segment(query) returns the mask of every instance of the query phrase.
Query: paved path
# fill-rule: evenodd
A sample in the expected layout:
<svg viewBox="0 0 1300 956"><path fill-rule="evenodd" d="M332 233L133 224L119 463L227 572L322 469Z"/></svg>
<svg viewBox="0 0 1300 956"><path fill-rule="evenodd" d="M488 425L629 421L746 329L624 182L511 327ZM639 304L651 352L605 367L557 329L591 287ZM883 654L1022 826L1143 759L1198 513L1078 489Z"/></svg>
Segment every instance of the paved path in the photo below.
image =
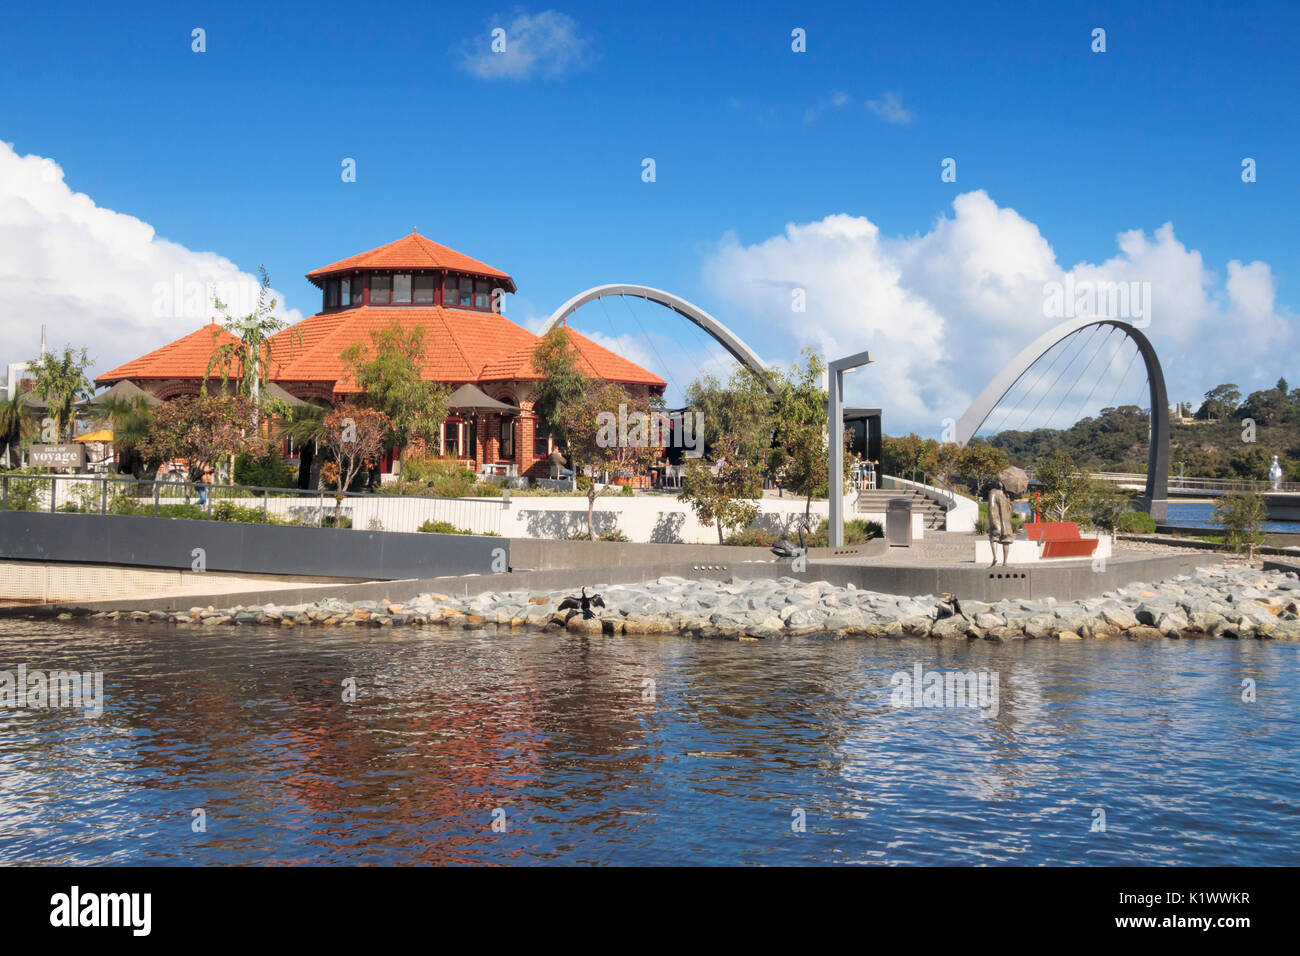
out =
<svg viewBox="0 0 1300 956"><path fill-rule="evenodd" d="M921 540L908 547L891 547L882 555L851 556L842 558L818 559L818 563L871 564L904 567L975 567L974 552L978 536L968 532L955 532L927 530ZM1152 548L1130 545L1122 541L1115 544L1111 561L1119 562L1142 559L1151 555ZM1078 560L1053 560L1040 565L1046 567L1091 566L1091 558ZM1179 550L1173 546L1158 549L1163 552ZM1025 567L1040 566L1036 563L1016 565L1011 566Z"/></svg>

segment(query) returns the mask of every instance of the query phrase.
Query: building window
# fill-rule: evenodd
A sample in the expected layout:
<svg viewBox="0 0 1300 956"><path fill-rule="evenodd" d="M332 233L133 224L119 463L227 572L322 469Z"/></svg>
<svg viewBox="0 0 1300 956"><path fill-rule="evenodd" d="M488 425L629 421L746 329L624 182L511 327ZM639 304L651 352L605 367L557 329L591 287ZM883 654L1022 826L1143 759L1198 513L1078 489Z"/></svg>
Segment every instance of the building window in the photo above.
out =
<svg viewBox="0 0 1300 956"><path fill-rule="evenodd" d="M328 309L338 307L339 301L339 280L328 280L325 285L325 308Z"/></svg>
<svg viewBox="0 0 1300 956"><path fill-rule="evenodd" d="M490 309L491 289L491 284L483 280L475 280L474 285L474 308L486 311Z"/></svg>
<svg viewBox="0 0 1300 956"><path fill-rule="evenodd" d="M392 302L397 303L408 304L412 301L411 285L412 287L411 275L407 274L399 274L392 277Z"/></svg>
<svg viewBox="0 0 1300 956"><path fill-rule="evenodd" d="M514 459L514 418L503 418L500 422L499 436L500 458L506 460Z"/></svg>
<svg viewBox="0 0 1300 956"><path fill-rule="evenodd" d="M451 422L445 422L443 425L443 455L451 457L459 457L459 423Z"/></svg>
<svg viewBox="0 0 1300 956"><path fill-rule="evenodd" d="M413 281L413 301L418 304L429 304L434 303L435 277L430 275L415 275Z"/></svg>
<svg viewBox="0 0 1300 956"><path fill-rule="evenodd" d="M444 307L455 308L458 304L458 277L451 275L447 275L444 280L443 299L443 303Z"/></svg>
<svg viewBox="0 0 1300 956"><path fill-rule="evenodd" d="M385 305L391 302L392 276L385 276L373 275L371 279L370 304L375 305Z"/></svg>
<svg viewBox="0 0 1300 956"><path fill-rule="evenodd" d="M533 453L533 457L546 457L550 452L550 438L545 425L540 417L535 420L534 426Z"/></svg>
<svg viewBox="0 0 1300 956"><path fill-rule="evenodd" d="M343 278L340 282L340 304L344 307L348 307L352 305L352 297L351 293L352 281L350 278Z"/></svg>

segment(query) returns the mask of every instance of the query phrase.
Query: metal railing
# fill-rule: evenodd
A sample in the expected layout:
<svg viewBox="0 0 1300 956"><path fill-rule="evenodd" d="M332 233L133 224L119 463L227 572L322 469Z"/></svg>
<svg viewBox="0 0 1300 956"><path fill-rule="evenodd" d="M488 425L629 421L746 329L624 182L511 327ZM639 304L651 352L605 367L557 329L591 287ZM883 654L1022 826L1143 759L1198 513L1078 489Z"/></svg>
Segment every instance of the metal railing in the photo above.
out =
<svg viewBox="0 0 1300 956"><path fill-rule="evenodd" d="M1173 490L1192 490L1270 492L1274 490L1271 481L1260 479L1231 478L1229 479L1188 476L1177 476L1171 474L1168 479L1168 489ZM1119 483L1145 484L1147 477L1145 473L1090 473L1091 478ZM1300 482L1288 481L1281 481L1276 490L1280 492L1300 492Z"/></svg>
<svg viewBox="0 0 1300 956"><path fill-rule="evenodd" d="M508 497L498 500L379 494L200 483L178 480L140 480L127 476L0 473L0 510L142 516L388 531L455 530L480 534L501 534L501 516L511 506Z"/></svg>
<svg viewBox="0 0 1300 956"><path fill-rule="evenodd" d="M920 485L925 487L914 489L924 494L927 489L935 491L937 495L925 495L944 507L946 511L952 511L956 506L957 493L946 480L923 469L915 468L902 471L899 475L880 475L879 487L885 489L893 486L894 481L904 481L912 483L908 487Z"/></svg>

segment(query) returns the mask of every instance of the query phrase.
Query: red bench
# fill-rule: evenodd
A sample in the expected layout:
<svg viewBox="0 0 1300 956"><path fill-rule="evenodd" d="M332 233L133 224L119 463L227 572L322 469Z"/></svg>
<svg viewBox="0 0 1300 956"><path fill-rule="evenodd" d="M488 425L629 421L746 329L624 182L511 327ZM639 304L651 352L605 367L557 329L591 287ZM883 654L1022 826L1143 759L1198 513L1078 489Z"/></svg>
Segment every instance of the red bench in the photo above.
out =
<svg viewBox="0 0 1300 956"><path fill-rule="evenodd" d="M1093 554L1099 543L1097 539L1085 539L1081 537L1076 522L1027 522L1024 526L1028 539L1043 542L1042 558L1088 557Z"/></svg>

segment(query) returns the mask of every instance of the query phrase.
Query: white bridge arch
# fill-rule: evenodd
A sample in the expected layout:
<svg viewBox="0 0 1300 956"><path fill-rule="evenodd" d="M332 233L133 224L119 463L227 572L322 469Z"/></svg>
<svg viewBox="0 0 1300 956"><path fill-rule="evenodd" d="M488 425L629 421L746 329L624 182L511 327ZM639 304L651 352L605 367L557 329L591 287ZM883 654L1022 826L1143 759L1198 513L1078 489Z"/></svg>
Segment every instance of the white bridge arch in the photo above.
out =
<svg viewBox="0 0 1300 956"><path fill-rule="evenodd" d="M1058 325L1039 336L1005 366L975 400L956 425L956 442L964 446L973 438L997 405L1040 358L1069 336L1093 326L1111 326L1118 329L1135 344L1146 368L1151 406L1150 420L1148 468L1143 504L1157 521L1165 521L1167 514L1170 424L1166 386L1161 366L1151 342L1138 328L1120 319L1081 317Z"/></svg>
<svg viewBox="0 0 1300 956"><path fill-rule="evenodd" d="M721 345L740 363L758 376L769 388L766 363L742 340L724 324L702 309L676 295L647 286L630 284L607 284L594 287L576 295L560 306L550 317L539 334L544 336L584 304L609 296L632 296L642 298L665 307L681 315L701 329Z"/></svg>

